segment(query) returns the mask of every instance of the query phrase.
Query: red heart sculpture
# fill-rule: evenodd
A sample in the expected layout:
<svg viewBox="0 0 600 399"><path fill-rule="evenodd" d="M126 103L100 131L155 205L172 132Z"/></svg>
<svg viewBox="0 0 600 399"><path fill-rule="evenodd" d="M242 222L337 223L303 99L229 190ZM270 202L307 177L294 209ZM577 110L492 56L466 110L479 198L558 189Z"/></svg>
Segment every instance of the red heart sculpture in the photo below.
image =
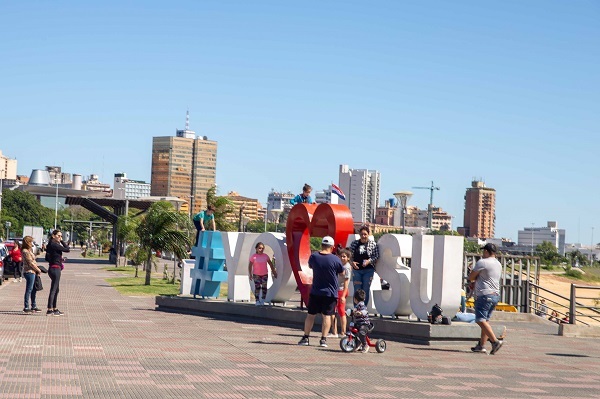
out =
<svg viewBox="0 0 600 399"><path fill-rule="evenodd" d="M308 204L302 203L294 206L289 213L286 226L286 243L291 266L300 291L303 302L308 304L309 295L312 284L312 272L307 263L310 256L310 236L320 237L329 236L333 237L336 244L345 245L349 234L353 234L354 230L352 215L347 206L336 204Z"/></svg>

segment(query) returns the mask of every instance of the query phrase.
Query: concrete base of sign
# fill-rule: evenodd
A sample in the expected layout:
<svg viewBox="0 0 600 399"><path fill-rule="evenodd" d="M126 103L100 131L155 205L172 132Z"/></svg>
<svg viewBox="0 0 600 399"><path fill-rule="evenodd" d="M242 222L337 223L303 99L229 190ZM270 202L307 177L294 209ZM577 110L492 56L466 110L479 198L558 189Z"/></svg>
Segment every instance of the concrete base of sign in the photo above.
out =
<svg viewBox="0 0 600 399"><path fill-rule="evenodd" d="M156 301L157 310L161 311L191 313L206 315L212 317L247 318L248 322L254 322L258 320L265 323L292 325L302 329L306 315L306 310L302 310L294 304L294 306L257 306L253 303L230 302L218 299L196 299L188 297L179 297L157 296ZM405 318L395 319L387 317L374 317L373 321L375 325L374 338L383 338L401 342L430 345L439 344L474 342L480 339L481 330L477 324L471 323L454 322L450 325L433 325L423 321L409 320ZM505 327L492 319L494 333L499 336L505 331ZM320 317L318 317L314 325L320 325ZM318 331L318 326L313 331Z"/></svg>

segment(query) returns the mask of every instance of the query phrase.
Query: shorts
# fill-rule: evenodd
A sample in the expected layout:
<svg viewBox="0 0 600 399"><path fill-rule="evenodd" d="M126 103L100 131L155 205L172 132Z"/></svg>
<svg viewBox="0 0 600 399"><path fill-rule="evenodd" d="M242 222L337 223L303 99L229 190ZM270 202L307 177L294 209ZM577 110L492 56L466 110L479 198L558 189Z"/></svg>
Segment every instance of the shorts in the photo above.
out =
<svg viewBox="0 0 600 399"><path fill-rule="evenodd" d="M489 320L500 298L499 295L481 295L476 298L475 303L475 322L481 322Z"/></svg>
<svg viewBox="0 0 600 399"><path fill-rule="evenodd" d="M307 305L308 314L315 315L319 313L325 315L332 315L335 313L335 309L337 302L337 298L325 296L321 296L310 294L308 306Z"/></svg>
<svg viewBox="0 0 600 399"><path fill-rule="evenodd" d="M344 292L343 290L339 290L338 293L338 297L336 307L336 313L341 316L346 314L345 311L346 301L342 302L341 300Z"/></svg>

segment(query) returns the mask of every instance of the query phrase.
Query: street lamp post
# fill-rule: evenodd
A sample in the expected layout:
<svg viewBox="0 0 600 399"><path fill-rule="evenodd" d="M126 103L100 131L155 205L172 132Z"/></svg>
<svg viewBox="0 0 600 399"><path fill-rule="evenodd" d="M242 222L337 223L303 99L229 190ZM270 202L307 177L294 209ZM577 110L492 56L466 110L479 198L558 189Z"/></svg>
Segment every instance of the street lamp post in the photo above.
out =
<svg viewBox="0 0 600 399"><path fill-rule="evenodd" d="M12 225L10 221L6 221L5 223L6 231L6 238L8 241L9 237L9 230L11 226Z"/></svg>
<svg viewBox="0 0 600 399"><path fill-rule="evenodd" d="M591 237L590 254L590 266L593 266L593 250L594 248L593 241L594 227L592 227L591 230Z"/></svg>
<svg viewBox="0 0 600 399"><path fill-rule="evenodd" d="M405 223L407 208L407 203L411 196L412 197L413 193L409 191L402 191L400 192L394 193L395 198L397 199L401 207L401 215L402 219L401 221L402 229L402 233L406 235L406 228Z"/></svg>
<svg viewBox="0 0 600 399"><path fill-rule="evenodd" d="M57 220L58 202L58 190L59 186L58 185L59 181L57 177L55 176L56 187L55 204L55 211L54 226L54 230L58 229L57 228Z"/></svg>
<svg viewBox="0 0 600 399"><path fill-rule="evenodd" d="M532 224L531 233L531 257L533 257L534 247L534 223L530 223Z"/></svg>

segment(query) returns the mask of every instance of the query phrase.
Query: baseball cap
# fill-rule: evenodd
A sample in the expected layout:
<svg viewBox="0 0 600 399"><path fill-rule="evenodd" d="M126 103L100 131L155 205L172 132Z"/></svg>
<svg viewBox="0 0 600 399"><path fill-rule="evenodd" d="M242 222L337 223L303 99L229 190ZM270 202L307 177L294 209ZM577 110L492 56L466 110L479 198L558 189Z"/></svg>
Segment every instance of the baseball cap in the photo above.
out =
<svg viewBox="0 0 600 399"><path fill-rule="evenodd" d="M324 236L322 240L322 245L333 246L334 246L334 239L330 236Z"/></svg>
<svg viewBox="0 0 600 399"><path fill-rule="evenodd" d="M497 252L497 248L495 244L491 243L488 243L480 249L485 250L491 253L495 253Z"/></svg>

